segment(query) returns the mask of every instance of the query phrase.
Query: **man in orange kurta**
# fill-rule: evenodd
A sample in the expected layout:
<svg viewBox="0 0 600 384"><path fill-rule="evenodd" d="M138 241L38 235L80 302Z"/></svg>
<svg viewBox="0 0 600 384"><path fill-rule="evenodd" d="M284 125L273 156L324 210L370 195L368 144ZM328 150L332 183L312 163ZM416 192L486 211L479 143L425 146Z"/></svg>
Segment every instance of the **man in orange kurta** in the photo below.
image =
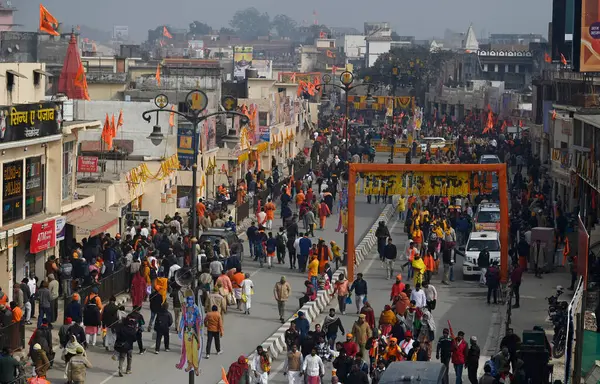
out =
<svg viewBox="0 0 600 384"><path fill-rule="evenodd" d="M300 188L297 193L295 199L297 209L299 210L300 207L305 200L305 196L302 190Z"/></svg>
<svg viewBox="0 0 600 384"><path fill-rule="evenodd" d="M319 273L323 273L325 269L325 265L330 261L332 260L331 252L330 252L329 248L323 239L319 239L319 241L317 247L317 256L319 263Z"/></svg>
<svg viewBox="0 0 600 384"><path fill-rule="evenodd" d="M264 208L266 215L266 228L271 231L275 213L276 207L274 203L273 204L272 199L269 198L267 204L265 204Z"/></svg>
<svg viewBox="0 0 600 384"><path fill-rule="evenodd" d="M203 199L201 197L196 205L196 206L197 217L199 218L204 217L206 211L206 207L203 203Z"/></svg>

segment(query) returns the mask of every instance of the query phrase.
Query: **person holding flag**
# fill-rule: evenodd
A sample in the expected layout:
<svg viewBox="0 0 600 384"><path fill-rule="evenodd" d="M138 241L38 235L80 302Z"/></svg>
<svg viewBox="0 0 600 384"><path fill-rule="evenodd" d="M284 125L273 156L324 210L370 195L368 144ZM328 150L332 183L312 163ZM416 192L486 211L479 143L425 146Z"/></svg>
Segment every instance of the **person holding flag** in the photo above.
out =
<svg viewBox="0 0 600 384"><path fill-rule="evenodd" d="M449 321L450 334L453 340L452 347L452 354L451 358L454 368L456 376L456 384L462 384L462 376L464 368L466 361L468 348L467 344L464 339L464 332L460 330L455 338Z"/></svg>

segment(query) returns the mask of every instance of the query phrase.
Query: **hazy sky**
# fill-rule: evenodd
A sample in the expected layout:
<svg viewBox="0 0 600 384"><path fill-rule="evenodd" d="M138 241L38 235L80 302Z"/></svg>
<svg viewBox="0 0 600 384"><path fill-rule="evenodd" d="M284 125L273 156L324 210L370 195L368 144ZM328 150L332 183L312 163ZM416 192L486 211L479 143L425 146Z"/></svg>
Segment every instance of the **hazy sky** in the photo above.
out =
<svg viewBox="0 0 600 384"><path fill-rule="evenodd" d="M546 37L551 14L551 0L418 0L414 1L400 0L363 1L355 0L253 0L249 1L233 0L224 1L202 0L44 0L41 1L59 21L68 24L84 24L97 29L112 31L113 25L125 25L129 27L130 35L136 40L146 39L148 29L165 24L175 27L187 27L192 20L204 21L214 28L226 26L236 10L252 6L273 16L279 13L287 14L300 22L304 21L313 22L313 9L317 12L318 21L329 26L351 26L361 30L364 21L389 21L399 35L413 35L420 39L441 36L446 28L464 32L472 22L476 32L497 33L541 33ZM20 9L15 20L29 29L37 28L40 0L12 0L12 4Z"/></svg>

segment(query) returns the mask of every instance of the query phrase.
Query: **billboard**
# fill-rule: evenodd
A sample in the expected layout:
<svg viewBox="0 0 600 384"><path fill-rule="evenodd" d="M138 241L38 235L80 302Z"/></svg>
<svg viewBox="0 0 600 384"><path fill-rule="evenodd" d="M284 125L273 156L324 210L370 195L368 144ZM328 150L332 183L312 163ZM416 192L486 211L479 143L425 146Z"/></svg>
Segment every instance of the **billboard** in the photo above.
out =
<svg viewBox="0 0 600 384"><path fill-rule="evenodd" d="M245 72L247 68L251 67L252 63L253 53L253 47L249 47L235 46L234 49L233 59L234 63L234 71L233 76L237 79L245 79Z"/></svg>
<svg viewBox="0 0 600 384"><path fill-rule="evenodd" d="M600 6L596 0L575 0L575 5L573 47L573 67L576 71L583 72L600 72Z"/></svg>
<svg viewBox="0 0 600 384"><path fill-rule="evenodd" d="M252 67L256 69L258 71L258 75L259 77L263 77L269 79L271 79L273 74L272 67L272 60L253 60L252 63Z"/></svg>
<svg viewBox="0 0 600 384"><path fill-rule="evenodd" d="M120 41L127 41L129 38L129 30L128 26L114 26L113 29L113 40Z"/></svg>
<svg viewBox="0 0 600 384"><path fill-rule="evenodd" d="M194 160L194 154L193 143L194 141L193 128L189 127L179 127L177 131L178 138L177 143L177 153L180 166L180 170L191 170Z"/></svg>

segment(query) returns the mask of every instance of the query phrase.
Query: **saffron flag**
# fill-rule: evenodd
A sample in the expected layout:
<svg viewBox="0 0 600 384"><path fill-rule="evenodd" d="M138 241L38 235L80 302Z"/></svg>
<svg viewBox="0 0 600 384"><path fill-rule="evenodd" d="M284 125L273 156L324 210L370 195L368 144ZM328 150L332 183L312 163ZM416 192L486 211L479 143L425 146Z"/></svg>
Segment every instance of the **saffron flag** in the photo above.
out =
<svg viewBox="0 0 600 384"><path fill-rule="evenodd" d="M551 56L547 53L545 53L544 56L545 62L550 63L552 62L552 60Z"/></svg>
<svg viewBox="0 0 600 384"><path fill-rule="evenodd" d="M82 89L84 98L85 100L89 101L90 99L88 92L88 88L86 76L84 68L82 63L80 62L74 81L75 88L76 87Z"/></svg>
<svg viewBox="0 0 600 384"><path fill-rule="evenodd" d="M102 140L106 145L108 150L112 150L112 136L110 132L110 126L108 113L107 112L104 125L102 131L101 136Z"/></svg>
<svg viewBox="0 0 600 384"><path fill-rule="evenodd" d="M115 138L116 136L116 132L117 128L115 122L115 116L113 113L112 116L110 126L110 134L112 138Z"/></svg>
<svg viewBox="0 0 600 384"><path fill-rule="evenodd" d="M229 382L227 378L227 375L224 368L222 366L221 369L221 378L224 384L229 384Z"/></svg>
<svg viewBox="0 0 600 384"><path fill-rule="evenodd" d="M39 29L41 32L45 32L51 35L58 36L61 34L57 31L59 24L56 18L40 3L40 12Z"/></svg>
<svg viewBox="0 0 600 384"><path fill-rule="evenodd" d="M560 57L561 63L566 66L567 65L567 61L564 55L561 52Z"/></svg>
<svg viewBox="0 0 600 384"><path fill-rule="evenodd" d="M336 58L335 53L331 52L333 51L327 50L326 53L327 57L331 58L335 58L335 56Z"/></svg>
<svg viewBox="0 0 600 384"><path fill-rule="evenodd" d="M320 31L319 36L320 39L324 39L328 37L327 36L326 32L322 31Z"/></svg>
<svg viewBox="0 0 600 384"><path fill-rule="evenodd" d="M552 111L552 120L556 120L557 116L557 113L555 109Z"/></svg>
<svg viewBox="0 0 600 384"><path fill-rule="evenodd" d="M163 36L170 39L173 38L172 35L171 35L166 27L167 26L163 26Z"/></svg>
<svg viewBox="0 0 600 384"><path fill-rule="evenodd" d="M161 79L160 66L160 62L157 66L155 77L156 81L157 81L157 85L161 86Z"/></svg>
<svg viewBox="0 0 600 384"><path fill-rule="evenodd" d="M119 116L117 122L116 130L117 128L117 130L122 127L124 123L123 116L123 110L120 110Z"/></svg>
<svg viewBox="0 0 600 384"><path fill-rule="evenodd" d="M169 125L171 128L174 127L175 123L174 118L175 120L175 115L174 110L175 112L175 106L173 105L172 104L171 111L169 119Z"/></svg>

